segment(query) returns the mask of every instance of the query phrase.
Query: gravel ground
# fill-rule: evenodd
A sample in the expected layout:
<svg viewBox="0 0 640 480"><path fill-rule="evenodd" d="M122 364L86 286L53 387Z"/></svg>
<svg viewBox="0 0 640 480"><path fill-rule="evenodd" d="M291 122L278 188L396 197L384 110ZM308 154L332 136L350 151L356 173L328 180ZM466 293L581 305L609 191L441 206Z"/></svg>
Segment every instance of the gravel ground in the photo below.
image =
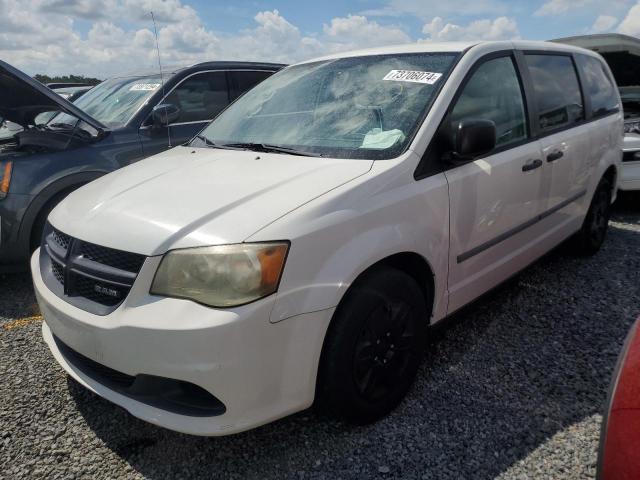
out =
<svg viewBox="0 0 640 480"><path fill-rule="evenodd" d="M407 400L389 418L368 427L350 427L307 411L249 432L224 438L196 438L160 429L131 417L125 411L92 394L69 379L55 363L40 337L40 321L27 275L0 277L0 478L377 478L492 478L509 479L542 478L582 479L594 477L601 414L612 370L626 332L640 312L640 211L628 207L617 210L605 248L589 260L570 257L561 247L493 293L465 309L434 332L428 357Z"/></svg>

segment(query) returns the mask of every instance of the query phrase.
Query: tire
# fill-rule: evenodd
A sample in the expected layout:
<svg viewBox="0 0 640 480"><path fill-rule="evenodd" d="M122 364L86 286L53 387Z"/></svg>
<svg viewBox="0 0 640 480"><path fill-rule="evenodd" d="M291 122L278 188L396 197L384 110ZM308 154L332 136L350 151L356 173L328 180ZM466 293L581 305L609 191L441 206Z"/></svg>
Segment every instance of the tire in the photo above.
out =
<svg viewBox="0 0 640 480"><path fill-rule="evenodd" d="M317 405L331 414L354 424L366 424L378 420L394 409L404 397L412 384L419 368L425 350L428 319L427 303L422 292L412 277L398 270L390 268L380 268L368 274L354 285L340 305L333 318L325 343L320 364Z"/></svg>
<svg viewBox="0 0 640 480"><path fill-rule="evenodd" d="M32 226L30 237L30 252L33 252L40 246L45 225L48 217L52 210L76 188L62 191L53 196L42 208L38 214Z"/></svg>
<svg viewBox="0 0 640 480"><path fill-rule="evenodd" d="M610 182L607 178L603 178L599 183L580 231L575 234L571 241L571 245L574 249L575 253L581 256L591 256L598 252L605 240L608 228L611 210L611 197L612 187Z"/></svg>

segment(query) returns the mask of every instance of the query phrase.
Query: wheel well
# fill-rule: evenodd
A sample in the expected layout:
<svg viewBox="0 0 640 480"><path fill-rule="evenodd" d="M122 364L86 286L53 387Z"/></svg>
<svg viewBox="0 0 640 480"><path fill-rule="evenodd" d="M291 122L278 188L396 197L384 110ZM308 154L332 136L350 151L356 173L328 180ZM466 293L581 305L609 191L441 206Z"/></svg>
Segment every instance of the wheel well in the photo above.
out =
<svg viewBox="0 0 640 480"><path fill-rule="evenodd" d="M611 164L608 168L603 174L603 178L606 178L610 183L612 190L612 196L615 191L616 187L617 170L615 166Z"/></svg>
<svg viewBox="0 0 640 480"><path fill-rule="evenodd" d="M435 290L435 277L431 268L427 261L420 255L414 252L401 252L385 258L373 264L358 275L342 298L336 309L337 312L341 304L346 297L353 286L359 284L367 274L376 269L382 267L388 267L400 270L414 279L422 292L429 312L429 320L433 314ZM325 374L323 369L327 339L331 334L334 324L333 317L324 336L317 372L315 398L318 400L324 381Z"/></svg>
<svg viewBox="0 0 640 480"><path fill-rule="evenodd" d="M355 284L368 273L373 270L385 266L400 270L414 279L422 292L431 317L433 313L433 309L435 289L435 278L432 270L428 262L420 255L414 252L402 252L387 257L377 262L369 267L359 275L353 283Z"/></svg>
<svg viewBox="0 0 640 480"><path fill-rule="evenodd" d="M78 184L72 185L57 192L48 199L46 201L39 209L30 227L29 234L29 242L32 249L35 241L38 245L41 239L34 237L39 233L35 231L39 226L43 219L42 218L45 213L50 213L52 204L54 206L61 201L72 192L85 184L81 183Z"/></svg>

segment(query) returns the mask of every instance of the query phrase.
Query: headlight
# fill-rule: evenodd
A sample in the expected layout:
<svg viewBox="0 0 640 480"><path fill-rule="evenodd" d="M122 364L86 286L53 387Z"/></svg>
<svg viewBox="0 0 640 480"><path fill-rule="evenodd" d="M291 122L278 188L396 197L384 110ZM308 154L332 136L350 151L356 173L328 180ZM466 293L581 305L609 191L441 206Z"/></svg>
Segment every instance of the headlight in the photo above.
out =
<svg viewBox="0 0 640 480"><path fill-rule="evenodd" d="M0 199L5 198L8 192L10 184L12 169L12 161L0 161Z"/></svg>
<svg viewBox="0 0 640 480"><path fill-rule="evenodd" d="M625 122L624 125L624 133L640 133L640 121L634 121L630 122Z"/></svg>
<svg viewBox="0 0 640 480"><path fill-rule="evenodd" d="M167 253L162 260L154 279L150 294L189 299L214 307L232 307L248 303L276 292L282 274L289 243L268 243L240 244L173 250Z"/></svg>

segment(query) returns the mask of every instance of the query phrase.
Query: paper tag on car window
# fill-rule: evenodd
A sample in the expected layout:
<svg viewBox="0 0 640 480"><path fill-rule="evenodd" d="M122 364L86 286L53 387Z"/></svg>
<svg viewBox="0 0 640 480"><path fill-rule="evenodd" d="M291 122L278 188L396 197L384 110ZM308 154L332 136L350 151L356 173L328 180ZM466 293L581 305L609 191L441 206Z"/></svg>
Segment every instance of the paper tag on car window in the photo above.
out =
<svg viewBox="0 0 640 480"><path fill-rule="evenodd" d="M398 81L433 85L439 80L443 73L426 72L422 71L398 70L392 70L382 79L386 81Z"/></svg>
<svg viewBox="0 0 640 480"><path fill-rule="evenodd" d="M129 91L153 91L158 89L161 85L162 84L156 83L138 83L140 84L135 84L130 87Z"/></svg>

